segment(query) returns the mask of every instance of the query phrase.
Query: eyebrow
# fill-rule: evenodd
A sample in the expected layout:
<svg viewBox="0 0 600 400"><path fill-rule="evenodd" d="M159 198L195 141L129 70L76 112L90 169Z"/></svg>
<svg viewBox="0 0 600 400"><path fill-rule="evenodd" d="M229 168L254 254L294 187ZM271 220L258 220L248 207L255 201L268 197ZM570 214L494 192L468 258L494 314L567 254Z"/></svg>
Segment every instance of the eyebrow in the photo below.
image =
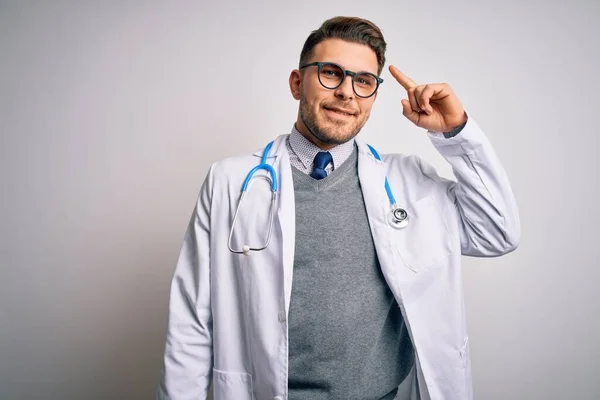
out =
<svg viewBox="0 0 600 400"><path fill-rule="evenodd" d="M322 61L325 62L330 62L338 65L344 69L359 73L364 72L372 73L373 74L377 76L379 76L378 72L373 72L367 69L355 69L347 68L341 63L334 61Z"/></svg>

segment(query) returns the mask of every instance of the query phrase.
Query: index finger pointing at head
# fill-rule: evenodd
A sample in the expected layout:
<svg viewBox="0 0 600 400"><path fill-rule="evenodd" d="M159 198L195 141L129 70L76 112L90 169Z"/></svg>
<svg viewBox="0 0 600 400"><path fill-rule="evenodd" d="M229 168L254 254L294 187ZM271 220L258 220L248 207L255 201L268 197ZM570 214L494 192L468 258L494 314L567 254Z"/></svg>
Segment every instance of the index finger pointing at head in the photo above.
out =
<svg viewBox="0 0 600 400"><path fill-rule="evenodd" d="M418 86L416 82L415 82L410 78L401 72L399 69L392 65L390 65L389 70L393 77L407 90L414 87Z"/></svg>

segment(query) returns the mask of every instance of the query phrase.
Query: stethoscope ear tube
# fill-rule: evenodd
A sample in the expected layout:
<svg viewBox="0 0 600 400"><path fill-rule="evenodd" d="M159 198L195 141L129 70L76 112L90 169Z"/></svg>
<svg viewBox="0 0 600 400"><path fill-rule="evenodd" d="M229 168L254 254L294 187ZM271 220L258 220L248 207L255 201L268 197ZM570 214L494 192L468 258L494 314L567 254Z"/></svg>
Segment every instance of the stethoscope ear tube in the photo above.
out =
<svg viewBox="0 0 600 400"><path fill-rule="evenodd" d="M228 241L228 247L231 253L249 255L251 251L260 251L265 249L269 244L271 239L275 210L276 196L278 188L277 175L273 167L266 162L271 148L274 142L272 140L264 149L260 164L253 168L247 175L243 183L238 203L231 225ZM243 244L241 250L236 250L232 248L232 240L236 222L246 193L251 182L256 172L263 169L266 170L269 175L261 175L256 178L262 178L268 181L271 188L272 196L271 196L269 216L269 225L267 235L265 239L264 245L257 247L252 247L247 244Z"/></svg>
<svg viewBox="0 0 600 400"><path fill-rule="evenodd" d="M267 235L263 245L259 247L251 247L246 244L242 245L242 250L236 250L232 248L232 240L236 222L241 208L246 191L242 191L239 198L237 207L233 218L228 240L228 248L232 253L249 255L251 251L260 251L265 249L269 244L272 236L273 224L275 212L277 195L276 191L272 191L269 214L269 225ZM267 176L261 176L259 177L266 179L273 187L271 178Z"/></svg>

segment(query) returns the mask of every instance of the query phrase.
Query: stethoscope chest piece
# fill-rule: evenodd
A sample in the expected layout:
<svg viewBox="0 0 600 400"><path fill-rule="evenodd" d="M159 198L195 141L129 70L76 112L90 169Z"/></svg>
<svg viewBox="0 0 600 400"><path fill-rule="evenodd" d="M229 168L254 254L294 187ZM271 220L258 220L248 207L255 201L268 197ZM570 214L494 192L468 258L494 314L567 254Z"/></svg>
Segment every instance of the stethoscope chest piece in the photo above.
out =
<svg viewBox="0 0 600 400"><path fill-rule="evenodd" d="M393 207L389 214L388 221L390 225L394 228L398 229L405 228L409 223L409 218L408 214L405 209L398 207Z"/></svg>

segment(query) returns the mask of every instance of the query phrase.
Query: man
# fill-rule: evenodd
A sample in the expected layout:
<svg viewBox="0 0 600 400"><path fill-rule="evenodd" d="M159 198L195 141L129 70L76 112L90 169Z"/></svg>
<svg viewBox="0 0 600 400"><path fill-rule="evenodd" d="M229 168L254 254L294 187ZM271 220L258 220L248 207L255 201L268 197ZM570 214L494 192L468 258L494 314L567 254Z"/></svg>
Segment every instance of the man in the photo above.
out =
<svg viewBox="0 0 600 400"><path fill-rule="evenodd" d="M368 119L381 80L386 44L378 27L364 19L339 17L327 21L309 36L301 53L299 68L292 71L289 81L292 97L300 101L298 116L290 134L277 137L269 149L215 163L208 172L189 225L171 287L170 311L163 373L157 397L167 399L204 399L212 379L215 400L316 399L472 399L469 349L462 292L460 255L488 257L511 253L519 244L520 226L516 203L503 168L488 141L447 84L418 85L392 65L389 70L408 95L401 103L405 117L426 131L433 145L452 166L457 182L439 177L434 169L418 157L399 154L382 156L382 161L370 147L355 138ZM257 170L240 205L239 193L249 171L262 161L270 166Z"/></svg>

